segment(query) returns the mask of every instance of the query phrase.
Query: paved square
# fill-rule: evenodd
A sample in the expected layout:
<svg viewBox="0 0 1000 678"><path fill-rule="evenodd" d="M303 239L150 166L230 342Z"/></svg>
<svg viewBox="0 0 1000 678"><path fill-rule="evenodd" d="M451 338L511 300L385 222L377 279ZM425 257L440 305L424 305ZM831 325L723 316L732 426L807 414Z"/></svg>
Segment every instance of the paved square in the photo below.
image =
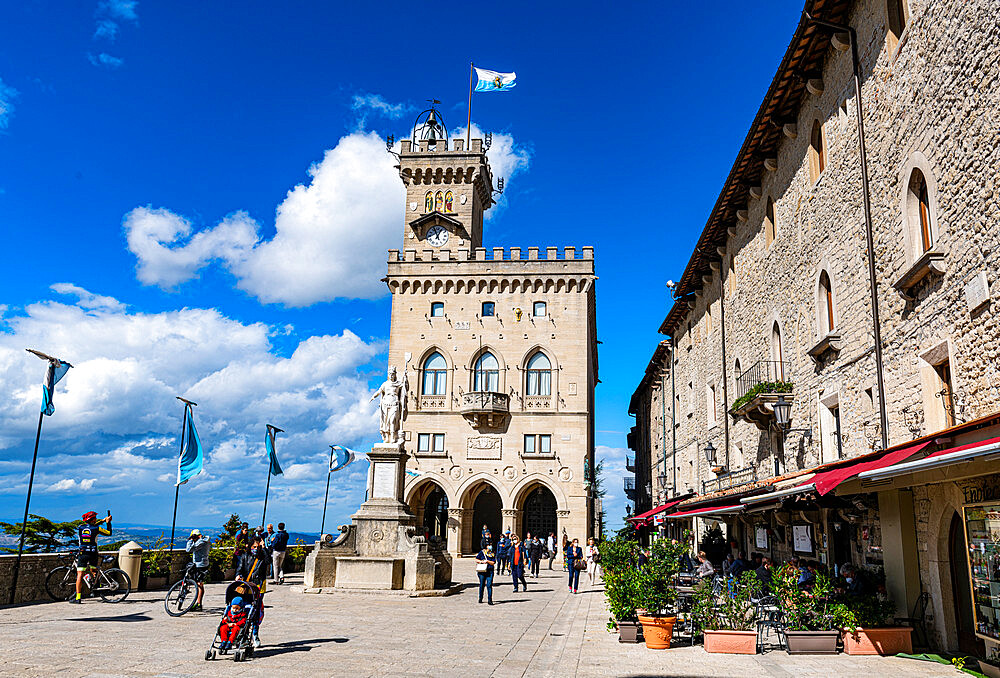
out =
<svg viewBox="0 0 1000 678"><path fill-rule="evenodd" d="M440 598L371 597L354 594L306 594L295 591L294 584L277 587L266 595L266 616L260 632L263 644L252 661L238 665L230 659L203 660L221 614L224 585L208 585L205 612L172 619L163 612L162 593L140 592L117 606L89 600L79 607L57 602L3 610L0 620L0 674L23 676L321 676L531 676L623 676L718 677L765 676L806 678L813 676L961 676L950 667L895 658L833 657L792 657L777 651L758 656L709 655L699 646L652 652L643 646L623 645L604 629L608 616L599 588L568 594L563 573L544 570L539 580L529 580L529 592L514 594L508 577L495 590L495 606L478 605L473 561L465 559L456 562L456 576L471 586L455 596Z"/></svg>

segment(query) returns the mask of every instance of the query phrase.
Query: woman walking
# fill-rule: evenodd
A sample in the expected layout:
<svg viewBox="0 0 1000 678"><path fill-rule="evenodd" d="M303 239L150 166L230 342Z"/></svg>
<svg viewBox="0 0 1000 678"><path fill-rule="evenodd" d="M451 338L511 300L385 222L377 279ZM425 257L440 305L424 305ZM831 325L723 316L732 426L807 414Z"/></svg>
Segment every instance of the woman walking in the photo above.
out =
<svg viewBox="0 0 1000 678"><path fill-rule="evenodd" d="M479 579L479 603L483 602L484 587L488 596L488 604L493 606L492 595L493 579L496 562L496 558L491 545L487 544L478 554L476 558L477 568L477 572Z"/></svg>
<svg viewBox="0 0 1000 678"><path fill-rule="evenodd" d="M592 586L600 577L600 564L601 558L598 546L596 544L595 540L592 536L588 541L585 551L585 558L587 562L587 567L590 577L590 582Z"/></svg>
<svg viewBox="0 0 1000 678"><path fill-rule="evenodd" d="M573 594L577 593L579 583L579 579L581 570L586 568L586 561L584 557L583 549L579 545L579 539L574 539L571 545L566 551L566 557L568 565L569 581L569 589Z"/></svg>
<svg viewBox="0 0 1000 678"><path fill-rule="evenodd" d="M513 590L516 594L520 582L524 591L527 592L527 583L524 575L525 565L527 558L527 553L525 547L520 543L516 534L512 536L511 556L510 561L513 586Z"/></svg>

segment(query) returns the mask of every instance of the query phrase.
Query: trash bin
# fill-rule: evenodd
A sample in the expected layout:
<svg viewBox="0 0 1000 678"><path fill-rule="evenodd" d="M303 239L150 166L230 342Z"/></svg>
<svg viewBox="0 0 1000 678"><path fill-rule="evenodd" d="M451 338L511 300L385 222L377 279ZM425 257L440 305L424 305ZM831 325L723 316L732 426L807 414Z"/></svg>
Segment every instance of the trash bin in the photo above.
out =
<svg viewBox="0 0 1000 678"><path fill-rule="evenodd" d="M139 575L143 548L133 540L121 546L118 552L118 566L127 573L131 581L132 590L137 590L139 585Z"/></svg>

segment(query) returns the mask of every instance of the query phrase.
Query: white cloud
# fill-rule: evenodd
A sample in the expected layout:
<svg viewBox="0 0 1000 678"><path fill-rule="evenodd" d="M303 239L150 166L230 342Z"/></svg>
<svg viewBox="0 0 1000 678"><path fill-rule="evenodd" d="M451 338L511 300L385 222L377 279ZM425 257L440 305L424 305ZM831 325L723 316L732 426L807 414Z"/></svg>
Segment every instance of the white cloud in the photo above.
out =
<svg viewBox="0 0 1000 678"><path fill-rule="evenodd" d="M55 483L49 486L46 491L51 492L69 492L78 491L83 492L90 491L93 487L97 479L93 478L77 480L70 478L66 478Z"/></svg>
<svg viewBox="0 0 1000 678"><path fill-rule="evenodd" d="M13 100L18 96L18 91L3 82L2 78L0 78L0 130L4 130L8 128L10 119L13 116L14 108Z"/></svg>
<svg viewBox="0 0 1000 678"><path fill-rule="evenodd" d="M138 17L136 10L138 0L100 0L95 11L96 25L93 39L106 39L112 42L117 38L121 22L137 23Z"/></svg>
<svg viewBox="0 0 1000 678"><path fill-rule="evenodd" d="M115 311L123 310L125 306L111 296L96 295L81 287L68 283L56 283L50 286L50 289L59 294L76 296L78 298L77 305L82 308L90 310L101 309Z"/></svg>
<svg viewBox="0 0 1000 678"><path fill-rule="evenodd" d="M221 261L237 278L237 286L264 302L299 307L340 298L376 299L387 292L381 281L388 249L399 247L402 234L401 214L405 193L392 157L386 152L384 141L373 132L356 131L341 138L334 148L325 152L323 160L309 168L310 182L294 187L277 209L274 235L269 241L260 238L258 225L241 211L231 215L218 224L193 233L190 221L166 208L138 207L127 214L123 222L129 248L137 256L137 276L142 283L169 289L195 277L200 269L213 260ZM494 134L488 157L495 176L509 179L528 167L531 153L506 134ZM473 132L481 137L482 132L473 126Z"/></svg>
<svg viewBox="0 0 1000 678"><path fill-rule="evenodd" d="M394 120L399 119L406 113L414 110L412 105L399 103L393 104L386 101L381 95L375 94L365 94L363 95L354 95L352 102L352 109L356 111L373 111L386 118Z"/></svg>
<svg viewBox="0 0 1000 678"><path fill-rule="evenodd" d="M123 63L123 59L122 59L103 52L96 55L88 53L88 59L92 65L114 69L120 67Z"/></svg>

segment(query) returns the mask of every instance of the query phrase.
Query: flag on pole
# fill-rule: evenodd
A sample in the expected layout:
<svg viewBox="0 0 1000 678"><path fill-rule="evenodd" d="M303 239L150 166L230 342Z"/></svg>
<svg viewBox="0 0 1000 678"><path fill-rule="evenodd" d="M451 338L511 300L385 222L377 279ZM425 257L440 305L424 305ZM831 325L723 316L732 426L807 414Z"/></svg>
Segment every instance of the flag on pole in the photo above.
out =
<svg viewBox="0 0 1000 678"><path fill-rule="evenodd" d="M193 411L190 404L185 404L185 421L186 427L181 444L181 450L178 462L177 486L185 483L202 472L204 463L202 446L193 419Z"/></svg>
<svg viewBox="0 0 1000 678"><path fill-rule="evenodd" d="M473 91L480 92L506 91L516 87L516 73L512 72L508 73L504 73L473 67L478 81Z"/></svg>
<svg viewBox="0 0 1000 678"><path fill-rule="evenodd" d="M330 472L339 471L356 460L357 453L351 449L338 445L331 445Z"/></svg>
<svg viewBox="0 0 1000 678"><path fill-rule="evenodd" d="M50 417L55 411L53 400L55 385L64 377L68 370L72 365L66 362L50 358L48 367L43 385L43 395L41 408L41 412Z"/></svg>
<svg viewBox="0 0 1000 678"><path fill-rule="evenodd" d="M269 473L272 475L282 475L283 472L277 460L274 445L274 439L275 433L282 430L267 424L267 429L265 439L265 446L269 456L270 466Z"/></svg>

